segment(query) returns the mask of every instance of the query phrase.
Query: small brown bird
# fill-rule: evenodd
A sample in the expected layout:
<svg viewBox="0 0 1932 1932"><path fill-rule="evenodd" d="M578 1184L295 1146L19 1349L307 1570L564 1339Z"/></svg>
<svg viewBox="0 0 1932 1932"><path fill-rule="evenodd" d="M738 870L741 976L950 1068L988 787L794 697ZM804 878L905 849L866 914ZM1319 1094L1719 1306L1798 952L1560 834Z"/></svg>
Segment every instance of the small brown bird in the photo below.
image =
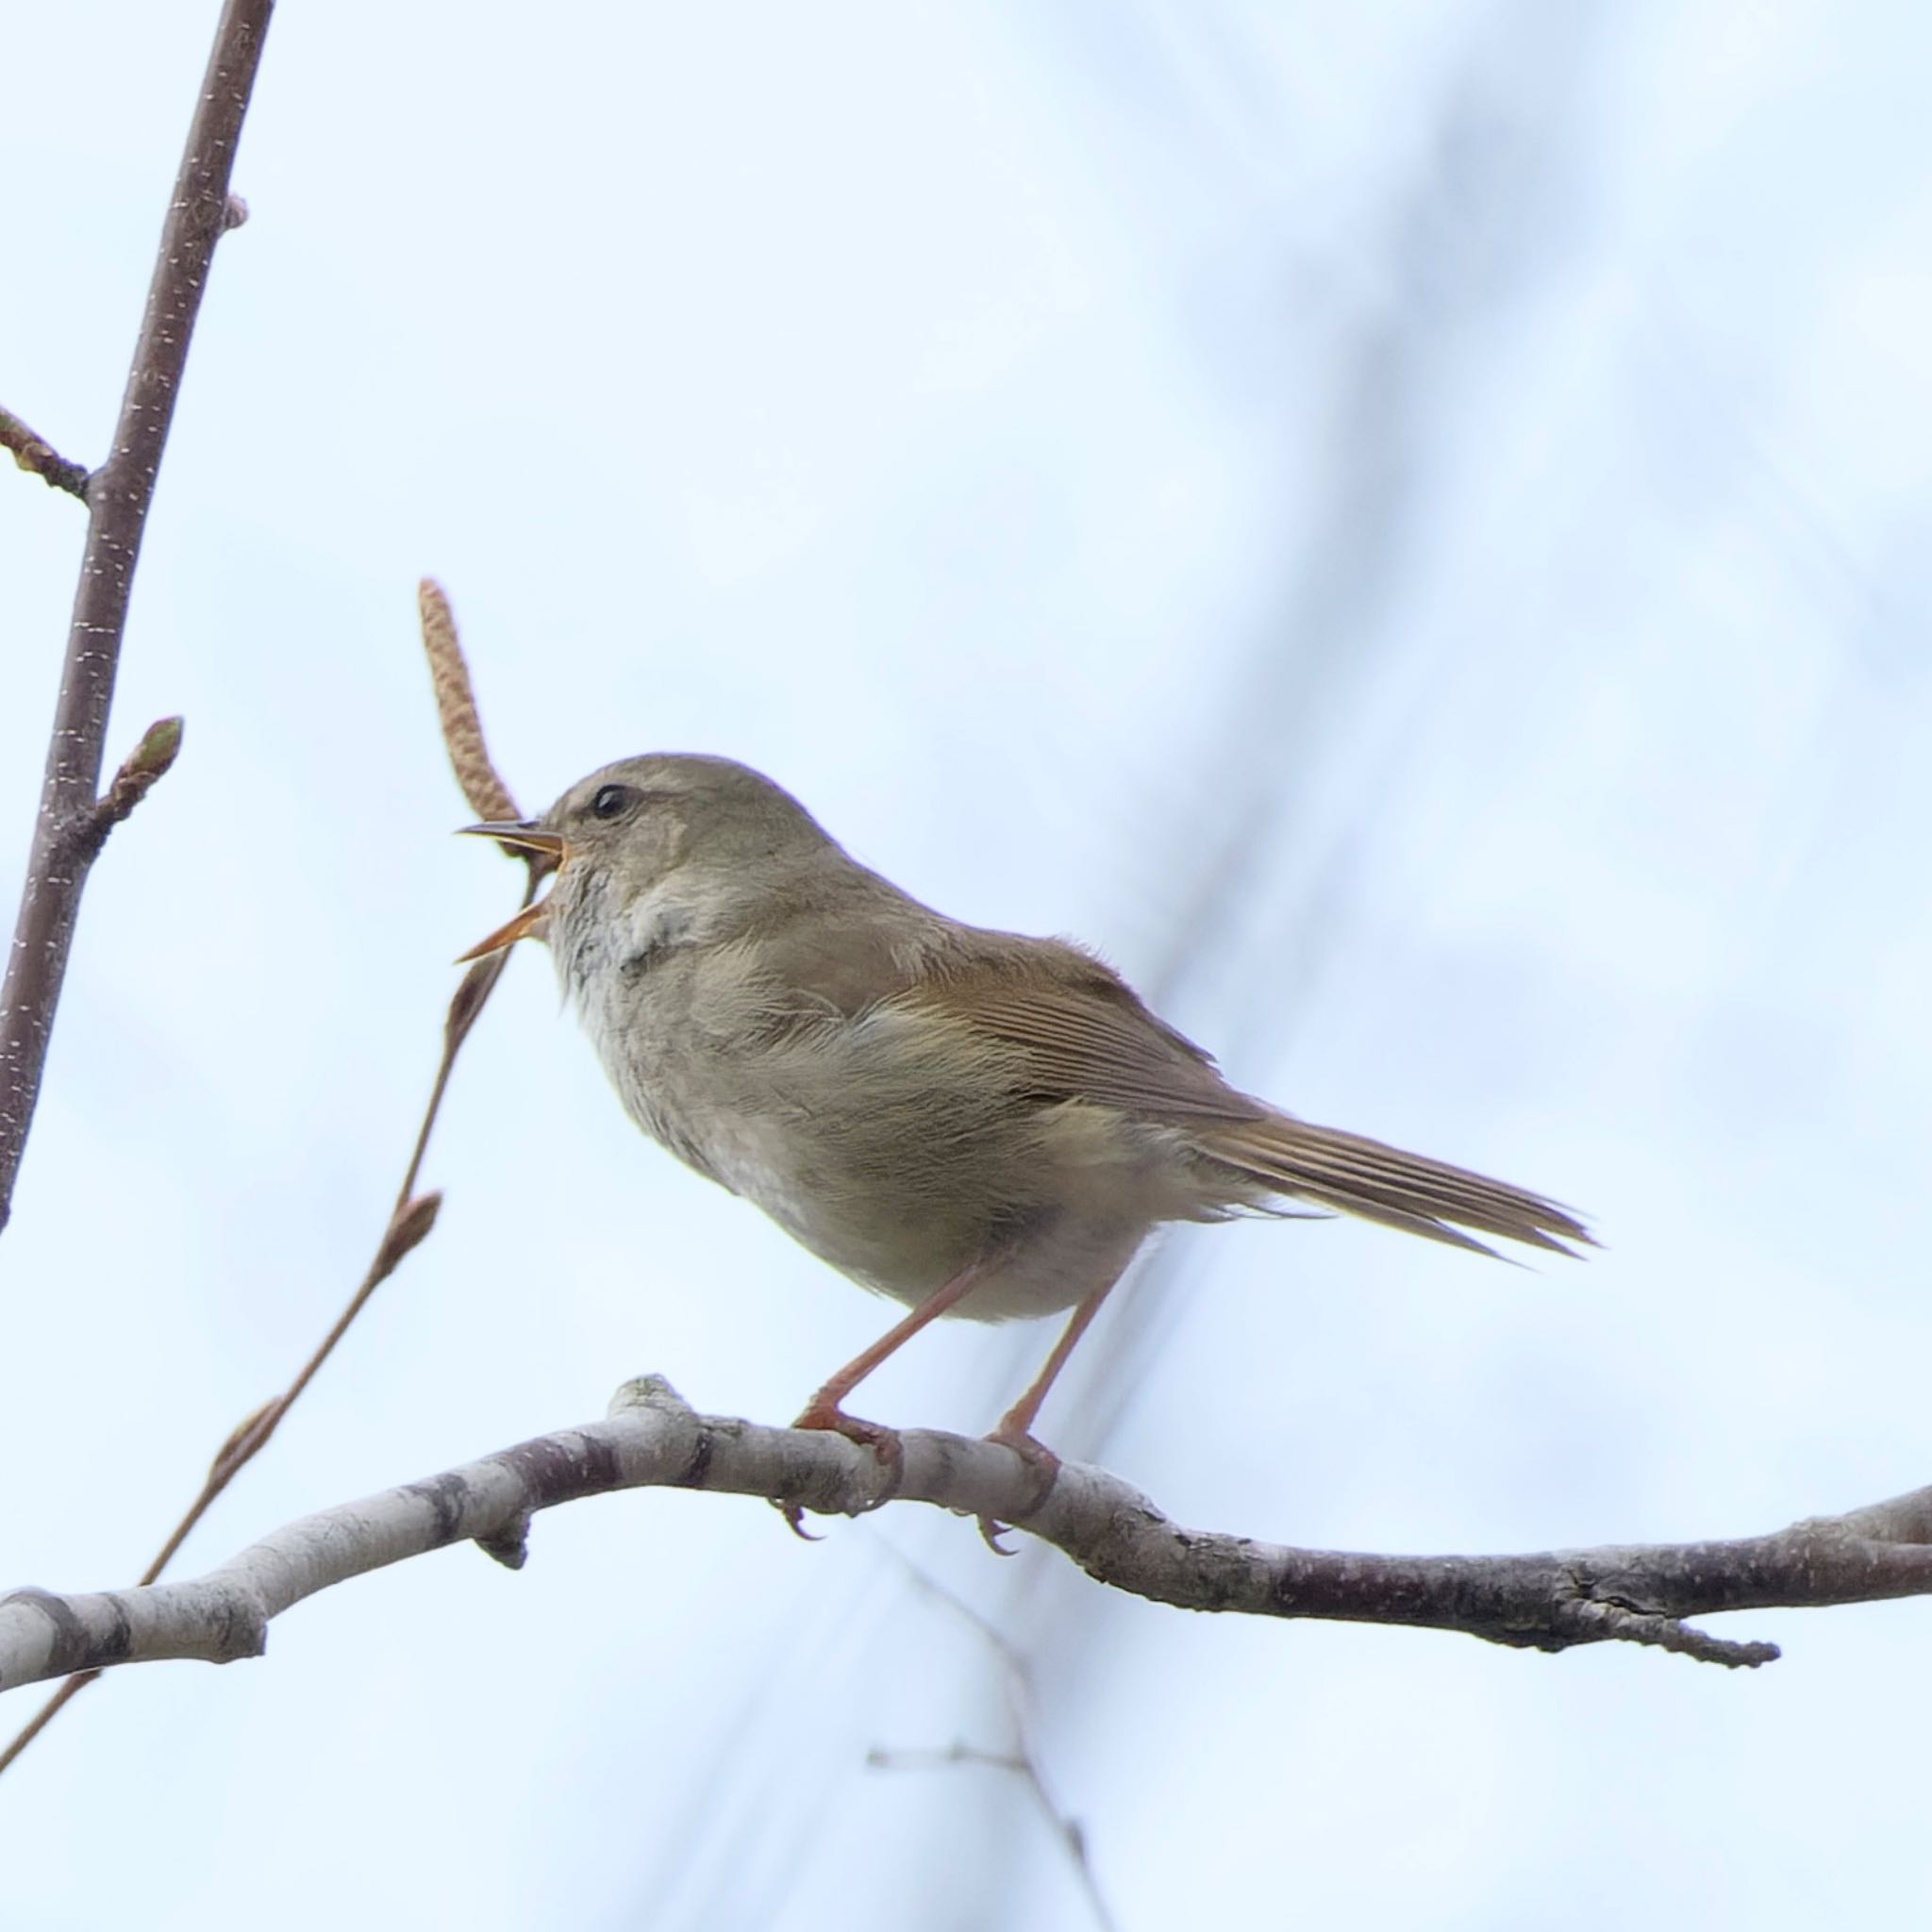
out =
<svg viewBox="0 0 1932 1932"><path fill-rule="evenodd" d="M1031 1429L1051 1383L1137 1251L1161 1222L1212 1222L1296 1203L1346 1213L1483 1254L1482 1234L1565 1254L1591 1237L1569 1210L1535 1193L1356 1135L1302 1122L1225 1084L1208 1055L1153 1014L1114 972L1072 943L971 927L937 913L850 858L786 791L753 770L722 758L656 754L616 761L573 786L541 819L466 828L539 857L558 873L552 891L464 957L478 958L530 935L543 939L625 1108L644 1130L696 1171L755 1203L817 1257L911 1312L816 1391L796 1423L877 1442L890 1433L843 1414L849 1391L913 1334L943 1313L992 1320L1074 1310L1041 1374L993 1432L1026 1454L1041 1454Z"/></svg>

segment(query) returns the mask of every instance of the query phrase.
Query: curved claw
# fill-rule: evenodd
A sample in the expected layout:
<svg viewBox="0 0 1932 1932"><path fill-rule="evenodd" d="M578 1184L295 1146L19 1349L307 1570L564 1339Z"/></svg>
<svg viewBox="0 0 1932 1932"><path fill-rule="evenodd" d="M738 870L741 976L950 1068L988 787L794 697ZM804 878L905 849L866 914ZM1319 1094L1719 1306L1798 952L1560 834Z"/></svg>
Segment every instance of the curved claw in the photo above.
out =
<svg viewBox="0 0 1932 1932"><path fill-rule="evenodd" d="M1018 1551L1001 1542L999 1539L1009 1532L1009 1526L990 1516L980 1516L977 1520L977 1527L984 1542L995 1555L1006 1557L1018 1556Z"/></svg>
<svg viewBox="0 0 1932 1932"><path fill-rule="evenodd" d="M770 1503L779 1512L791 1531L799 1540L813 1542L825 1540L822 1535L806 1530L803 1526L803 1507L799 1503L773 1498Z"/></svg>

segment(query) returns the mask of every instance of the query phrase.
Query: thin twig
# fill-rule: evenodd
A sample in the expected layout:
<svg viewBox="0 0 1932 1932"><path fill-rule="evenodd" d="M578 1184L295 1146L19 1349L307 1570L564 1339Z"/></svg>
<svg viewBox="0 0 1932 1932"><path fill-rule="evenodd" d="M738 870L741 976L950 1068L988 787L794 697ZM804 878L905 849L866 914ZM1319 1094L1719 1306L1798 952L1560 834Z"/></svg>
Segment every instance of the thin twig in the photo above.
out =
<svg viewBox="0 0 1932 1932"><path fill-rule="evenodd" d="M369 1267L345 1307L285 1391L258 1407L235 1427L213 1458L202 1487L142 1574L141 1587L156 1584L192 1530L242 1469L259 1454L380 1286L433 1227L441 1203L440 1193L416 1194L421 1170L458 1054L507 963L507 952L475 962L460 981L447 1011L438 1069L390 1219ZM518 816L512 797L491 764L466 668L445 599L434 636L426 599L423 610L425 645L437 681L441 720L453 761L468 759L472 782L492 786L505 816ZM153 726L101 802L104 815L121 798L126 810L171 762L180 739L178 719ZM0 1754L2 1775L68 1702L101 1674L93 1669L69 1677ZM528 865L524 904L535 895L541 867Z"/></svg>
<svg viewBox="0 0 1932 1932"><path fill-rule="evenodd" d="M75 1672L66 1677L44 1702L32 1719L20 1730L0 1754L0 1775L4 1774L35 1740L67 1704L104 1674L100 1669Z"/></svg>
<svg viewBox="0 0 1932 1932"><path fill-rule="evenodd" d="M96 791L132 581L157 476L216 242L225 226L231 170L274 0L226 0L169 207L110 454L86 482L89 523L37 819L12 947L0 997L0 1227L4 1229L38 1094L82 891L99 845Z"/></svg>
<svg viewBox="0 0 1932 1932"><path fill-rule="evenodd" d="M40 475L49 487L65 491L85 503L88 496L89 473L85 466L64 458L25 422L4 408L0 408L0 447L11 452L20 469Z"/></svg>
<svg viewBox="0 0 1932 1932"><path fill-rule="evenodd" d="M403 1257L431 1231L441 1199L434 1191L395 1211L375 1258L351 1299L284 1392L259 1406L234 1429L214 1457L201 1489L142 1574L142 1587L157 1583L186 1540L236 1476L268 1443L279 1424L325 1362L377 1288ZM66 1703L102 1674L96 1669L68 1678L29 1723L0 1752L0 1775L4 1774ZM446 1048L418 1146L418 1158L446 1080L452 1049Z"/></svg>
<svg viewBox="0 0 1932 1932"><path fill-rule="evenodd" d="M1035 1697L1030 1662L1021 1647L984 1613L920 1566L891 1542L884 1544L917 1588L959 1619L987 1643L998 1665L1006 1690L1013 1750L1007 1754L991 1753L957 1740L946 1752L869 1751L866 1762L874 1769L920 1769L969 1764L1006 1771L1020 1777L1069 1861L1100 1932L1112 1932L1116 1923L1094 1869L1084 1826L1057 1798L1047 1780L1036 1742Z"/></svg>
<svg viewBox="0 0 1932 1932"><path fill-rule="evenodd" d="M958 1740L943 1750L932 1748L913 1749L869 1748L863 1760L867 1769L889 1771L921 1771L964 1766L973 1766L1023 1774L1030 1768L1020 1756L991 1752Z"/></svg>
<svg viewBox="0 0 1932 1932"><path fill-rule="evenodd" d="M278 1425L335 1350L375 1291L432 1229L441 1207L441 1196L433 1191L395 1211L368 1270L345 1307L283 1393L263 1404L233 1430L212 1460L203 1490L150 1565L144 1582L156 1580L211 1504L269 1441Z"/></svg>

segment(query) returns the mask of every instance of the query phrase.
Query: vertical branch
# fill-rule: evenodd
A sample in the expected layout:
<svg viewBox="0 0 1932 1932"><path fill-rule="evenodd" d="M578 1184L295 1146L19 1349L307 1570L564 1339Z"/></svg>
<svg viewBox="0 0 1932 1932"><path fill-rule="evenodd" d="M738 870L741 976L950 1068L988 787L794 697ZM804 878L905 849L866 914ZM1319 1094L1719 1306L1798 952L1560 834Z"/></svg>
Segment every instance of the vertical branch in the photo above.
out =
<svg viewBox="0 0 1932 1932"><path fill-rule="evenodd" d="M85 879L112 819L96 808L106 731L136 562L215 242L242 213L228 192L233 160L275 0L226 0L171 201L110 454L86 483L89 525L25 883L0 1002L0 1228L4 1226L35 1105Z"/></svg>

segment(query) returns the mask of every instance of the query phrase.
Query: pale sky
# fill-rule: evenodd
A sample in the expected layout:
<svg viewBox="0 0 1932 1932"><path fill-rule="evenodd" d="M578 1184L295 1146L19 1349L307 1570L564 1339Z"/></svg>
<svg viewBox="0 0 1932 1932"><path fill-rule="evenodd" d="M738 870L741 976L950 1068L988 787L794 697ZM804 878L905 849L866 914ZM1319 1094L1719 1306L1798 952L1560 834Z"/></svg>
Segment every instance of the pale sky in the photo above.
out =
<svg viewBox="0 0 1932 1932"><path fill-rule="evenodd" d="M1505 1270L1368 1227L1252 1224L1174 1237L1046 1409L1046 1440L1115 1468L1183 1522L1318 1547L1475 1552L1755 1533L1932 1481L1925 1213L1932 973L1932 14L1898 4L988 5L309 8L275 19L235 181L253 215L221 248L137 585L109 757L164 712L187 717L184 753L95 871L1 1268L1 1588L131 1581L236 1420L288 1379L366 1266L415 1126L458 952L508 914L519 880L459 825L414 633L418 576L450 589L501 768L530 810L609 758L655 748L725 752L770 771L864 859L957 917L1094 943L1248 1087L1291 1108L1529 1184L1586 1209L1608 1245L1585 1265ZM283 1925L1081 1928L1094 1920L1022 1781L986 1767L868 1769L868 1752L1011 1751L1010 1685L966 1605L1029 1659L1032 1746L1124 1932L1184 1923L1494 1928L1914 1923L1932 1909L1923 1793L1927 1603L1714 1619L1787 1655L1749 1676L1620 1646L1543 1658L1437 1634L1189 1616L1106 1592L1037 1546L1001 1563L965 1523L899 1508L802 1545L758 1503L643 1492L549 1514L519 1576L459 1549L335 1590L277 1622L260 1662L129 1668L91 1690L0 1784L0 1920L33 1927ZM625 1377L657 1370L702 1408L778 1423L893 1315L636 1134L531 948L472 1040L426 1172L444 1217L180 1559L189 1575L289 1518L598 1414ZM12 22L0 142L0 399L76 458L103 452L215 7L77 0ZM82 529L75 504L0 473L0 889L18 891ZM1033 1373L1053 1326L935 1331L867 1387L880 1420L980 1429ZM41 1691L0 1698L8 1736Z"/></svg>

